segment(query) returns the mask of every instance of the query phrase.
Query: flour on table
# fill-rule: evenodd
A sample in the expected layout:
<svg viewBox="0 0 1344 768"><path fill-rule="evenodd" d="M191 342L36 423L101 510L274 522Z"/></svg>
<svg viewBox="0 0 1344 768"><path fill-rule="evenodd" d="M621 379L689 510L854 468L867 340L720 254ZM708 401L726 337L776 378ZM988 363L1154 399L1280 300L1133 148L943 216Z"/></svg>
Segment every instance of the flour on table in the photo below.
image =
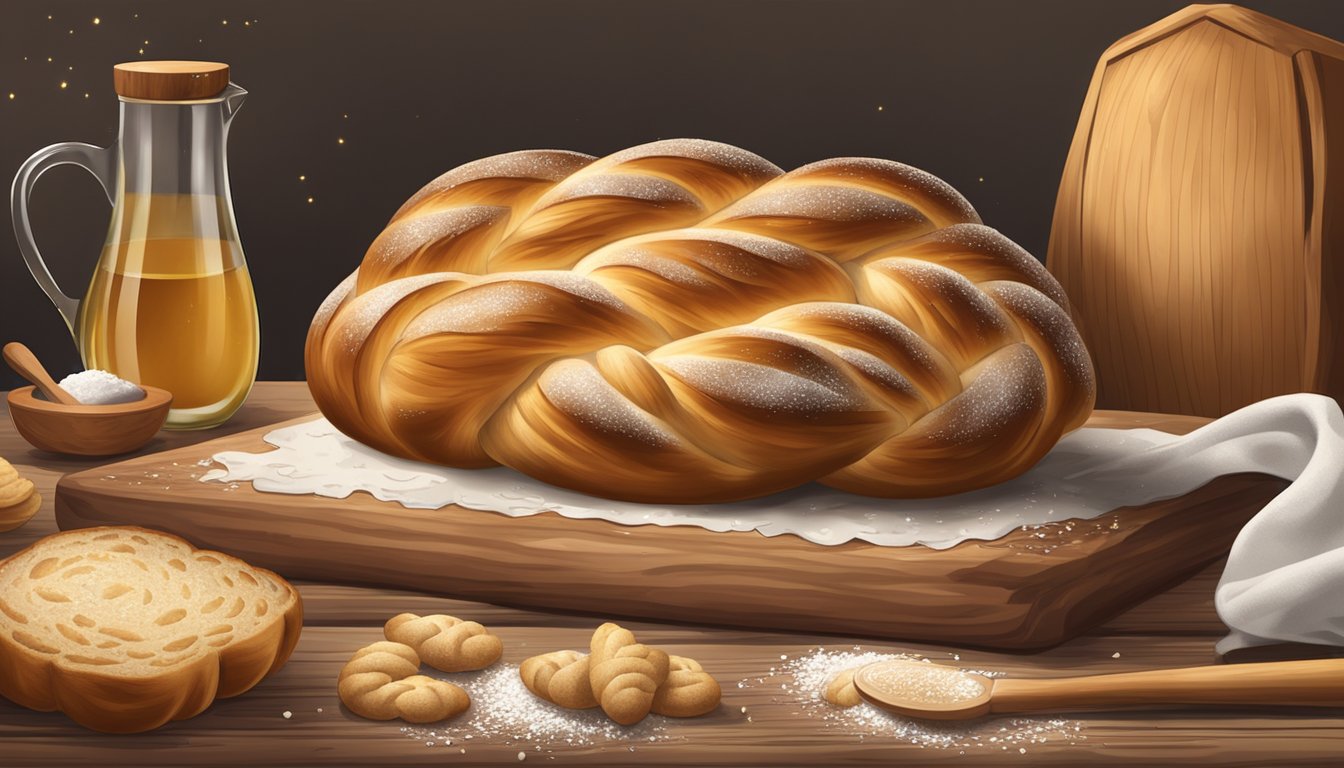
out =
<svg viewBox="0 0 1344 768"><path fill-rule="evenodd" d="M819 647L793 658L784 657L764 675L742 680L736 684L738 689L755 689L773 692L772 705L787 704L806 717L820 721L826 729L856 736L859 741L881 744L888 739L928 749L957 749L961 756L969 752L1008 751L1023 755L1040 745L1071 744L1086 740L1081 721L1053 718L1015 718L989 717L966 721L928 721L902 717L865 702L846 708L831 705L825 699L825 690L832 679L845 670L854 670L873 663L888 661L929 661L915 655L864 650L858 645L850 650ZM964 670L987 677L999 677L1001 673L978 670Z"/></svg>

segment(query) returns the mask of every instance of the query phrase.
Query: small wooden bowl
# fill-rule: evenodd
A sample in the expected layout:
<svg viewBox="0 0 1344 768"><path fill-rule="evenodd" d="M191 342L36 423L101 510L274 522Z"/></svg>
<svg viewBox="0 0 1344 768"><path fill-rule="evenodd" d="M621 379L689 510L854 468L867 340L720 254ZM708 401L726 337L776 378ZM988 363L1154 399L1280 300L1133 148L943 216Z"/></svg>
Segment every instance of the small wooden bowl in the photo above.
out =
<svg viewBox="0 0 1344 768"><path fill-rule="evenodd" d="M84 405L68 406L35 397L33 385L9 391L7 398L12 420L18 432L35 447L49 452L87 456L108 456L133 451L147 444L165 423L172 401L172 394L164 389L141 385L147 397L135 402L106 405Z"/></svg>

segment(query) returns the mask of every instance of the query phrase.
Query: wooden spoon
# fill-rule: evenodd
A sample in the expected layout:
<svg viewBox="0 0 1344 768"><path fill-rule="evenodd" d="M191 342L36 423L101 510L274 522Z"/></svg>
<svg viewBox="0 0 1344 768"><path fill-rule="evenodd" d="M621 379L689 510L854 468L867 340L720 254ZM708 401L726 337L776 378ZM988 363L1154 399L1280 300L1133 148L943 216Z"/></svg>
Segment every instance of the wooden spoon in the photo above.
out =
<svg viewBox="0 0 1344 768"><path fill-rule="evenodd" d="M3 347L3 357L10 367L18 374L36 386L48 400L65 405L82 405L79 401L57 384L31 350L21 342L10 342Z"/></svg>
<svg viewBox="0 0 1344 768"><path fill-rule="evenodd" d="M1233 664L1049 679L990 678L941 665L912 661L875 662L854 674L855 687L864 698L878 706L904 716L937 720L966 720L991 714L1156 709L1190 706L1299 706L1344 707L1344 659Z"/></svg>

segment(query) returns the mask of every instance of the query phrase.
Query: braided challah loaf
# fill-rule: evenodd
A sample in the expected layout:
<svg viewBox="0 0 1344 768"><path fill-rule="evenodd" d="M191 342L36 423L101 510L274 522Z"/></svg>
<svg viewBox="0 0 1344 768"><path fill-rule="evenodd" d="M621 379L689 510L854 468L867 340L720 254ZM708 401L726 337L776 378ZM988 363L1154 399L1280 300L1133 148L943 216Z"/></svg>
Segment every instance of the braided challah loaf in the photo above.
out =
<svg viewBox="0 0 1344 768"><path fill-rule="evenodd" d="M561 151L515 152L467 164L437 178L403 205L370 248L358 270L338 286L314 317L305 349L309 384L322 412L344 433L391 454L465 468L504 464L544 481L601 496L644 502L719 502L760 496L814 480L858 494L904 498L962 492L1011 478L1038 462L1062 434L1084 423L1095 399L1091 361L1070 319L1063 290L1034 258L980 220L967 201L948 185L927 173L890 161L854 158L824 160L787 173L745 150L706 141L674 140L641 145L600 159Z"/></svg>

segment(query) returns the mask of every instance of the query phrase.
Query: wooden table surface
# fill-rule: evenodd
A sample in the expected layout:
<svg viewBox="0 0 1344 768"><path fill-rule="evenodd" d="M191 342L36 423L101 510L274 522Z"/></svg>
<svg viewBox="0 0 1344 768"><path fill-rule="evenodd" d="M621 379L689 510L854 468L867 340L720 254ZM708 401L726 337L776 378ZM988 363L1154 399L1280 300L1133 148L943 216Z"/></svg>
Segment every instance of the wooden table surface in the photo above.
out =
<svg viewBox="0 0 1344 768"><path fill-rule="evenodd" d="M953 747L930 746L822 716L788 689L792 679L770 671L817 648L912 653L1012 675L1061 676L1212 663L1214 642L1225 632L1212 607L1212 593L1223 564L1219 563L1082 637L1040 654L1016 655L930 645L871 642L861 638L761 632L625 621L644 641L699 660L724 684L723 706L703 719L667 722L652 738L569 746L562 740L466 732L465 723L448 723L430 740L421 732L403 733L404 724L363 721L341 708L334 690L337 672L354 649L380 638L381 623L398 612L442 612L483 622L506 641L505 662L514 663L543 650L584 646L587 633L606 617L538 612L383 590L299 583L306 605L305 632L289 665L246 695L217 703L202 716L138 736L106 736L83 730L58 714L32 713L0 699L0 765L353 765L465 765L540 762L550 764L749 765L923 764L1066 765L1088 763L1260 765L1339 765L1344 758L1344 710L1214 711L1189 710L1163 713L1081 715L1060 723L1044 727L1044 740L992 741L1001 726L1020 733L1022 727L1000 722L957 727ZM52 497L61 474L98 465L35 451L17 435L6 413L0 424L0 453L35 483L44 497L41 511L26 526L0 536L0 559L55 531ZM313 404L303 383L258 383L245 407L225 426L206 432L163 432L143 453L191 444L312 412Z"/></svg>

